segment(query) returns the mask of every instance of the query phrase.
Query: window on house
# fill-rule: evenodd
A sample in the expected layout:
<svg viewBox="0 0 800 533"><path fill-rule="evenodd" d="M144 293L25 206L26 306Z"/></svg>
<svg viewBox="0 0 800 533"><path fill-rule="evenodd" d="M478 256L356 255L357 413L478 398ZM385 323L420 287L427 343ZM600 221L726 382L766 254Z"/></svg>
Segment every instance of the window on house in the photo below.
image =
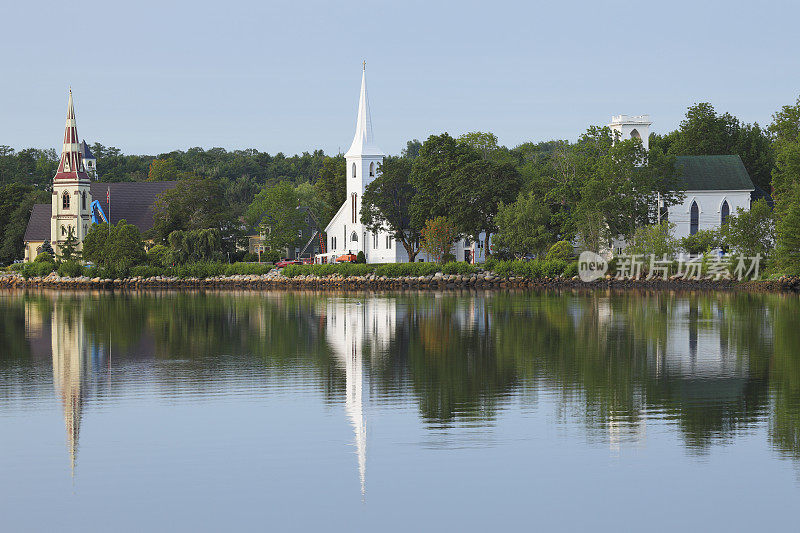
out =
<svg viewBox="0 0 800 533"><path fill-rule="evenodd" d="M70 163L69 156L66 156L64 162L64 171L66 172L70 172Z"/></svg>
<svg viewBox="0 0 800 533"><path fill-rule="evenodd" d="M373 233L373 249L378 249L378 235L377 233Z"/></svg>
<svg viewBox="0 0 800 533"><path fill-rule="evenodd" d="M369 176L372 177L374 176L374 162L372 162L370 163L369 172Z"/></svg>
<svg viewBox="0 0 800 533"><path fill-rule="evenodd" d="M693 235L697 233L699 228L699 208L696 202L693 200L690 211L690 235Z"/></svg>
<svg viewBox="0 0 800 533"><path fill-rule="evenodd" d="M352 214L352 223L356 224L357 210L357 193L352 193L351 198L352 204L351 208Z"/></svg>
<svg viewBox="0 0 800 533"><path fill-rule="evenodd" d="M68 192L65 192L62 197L62 208L66 210L70 208L70 196Z"/></svg>
<svg viewBox="0 0 800 533"><path fill-rule="evenodd" d="M358 236L356 232L352 232L350 241L351 240L353 242L358 242Z"/></svg>
<svg viewBox="0 0 800 533"><path fill-rule="evenodd" d="M65 236L66 234L66 230L65 226L62 225L61 228L61 232L62 236Z"/></svg>
<svg viewBox="0 0 800 533"><path fill-rule="evenodd" d="M81 205L82 203L82 210L86 211L86 194L84 191L81 196L82 200Z"/></svg>
<svg viewBox="0 0 800 533"><path fill-rule="evenodd" d="M729 205L727 201L724 201L722 205L721 212L721 224L725 224L726 223L730 213L730 210Z"/></svg>
<svg viewBox="0 0 800 533"><path fill-rule="evenodd" d="M356 165L354 162L352 165L352 177L355 178L357 177L356 169Z"/></svg>
<svg viewBox="0 0 800 533"><path fill-rule="evenodd" d="M470 240L468 239L464 239L464 246L465 248L469 248L471 244Z"/></svg>
<svg viewBox="0 0 800 533"><path fill-rule="evenodd" d="M391 236L387 236L386 239L386 247L387 249L391 249L392 247L392 238Z"/></svg>

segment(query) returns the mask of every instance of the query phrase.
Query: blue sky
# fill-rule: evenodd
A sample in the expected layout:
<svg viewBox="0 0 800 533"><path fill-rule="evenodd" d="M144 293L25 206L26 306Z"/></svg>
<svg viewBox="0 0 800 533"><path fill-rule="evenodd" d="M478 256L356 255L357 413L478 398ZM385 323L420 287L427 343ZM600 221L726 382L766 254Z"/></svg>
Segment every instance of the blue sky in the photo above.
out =
<svg viewBox="0 0 800 533"><path fill-rule="evenodd" d="M268 2L237 0L210 3L143 0L135 2L4 2L0 19L0 49L4 50L0 142L17 148L60 146L69 84L73 87L80 136L120 148L126 153L156 153L195 146L256 149L291 154L322 147L327 152L346 151L353 136L362 58L367 60L368 83L376 141L388 153L399 153L407 140L442 132L493 131L505 145L556 138L575 139L590 124L606 124L612 114L650 113L656 133L674 130L690 104L704 100L747 121L765 124L780 106L795 102L800 92L799 33L800 4L789 2L628 1L558 2L456 1L354 2L304 1Z"/></svg>

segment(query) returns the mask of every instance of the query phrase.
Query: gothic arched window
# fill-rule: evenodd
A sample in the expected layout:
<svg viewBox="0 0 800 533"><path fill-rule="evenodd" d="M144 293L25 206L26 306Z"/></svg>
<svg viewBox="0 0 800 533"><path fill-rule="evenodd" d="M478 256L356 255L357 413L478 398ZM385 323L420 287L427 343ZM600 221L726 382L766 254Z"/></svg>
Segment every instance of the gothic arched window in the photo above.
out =
<svg viewBox="0 0 800 533"><path fill-rule="evenodd" d="M70 196L68 192L65 192L62 197L62 208L66 210L70 208Z"/></svg>
<svg viewBox="0 0 800 533"><path fill-rule="evenodd" d="M81 196L81 200L82 210L86 210L87 206L86 202L87 198L86 192L83 192Z"/></svg>
<svg viewBox="0 0 800 533"><path fill-rule="evenodd" d="M727 201L724 201L721 208L721 224L723 224L724 225L727 221L728 216L729 218L730 210L729 205Z"/></svg>
<svg viewBox="0 0 800 533"><path fill-rule="evenodd" d="M640 139L641 141L641 135L638 131L637 129L633 129L630 134L630 137L633 138Z"/></svg>
<svg viewBox="0 0 800 533"><path fill-rule="evenodd" d="M354 162L352 165L352 177L355 178L357 177L356 169L356 165Z"/></svg>
<svg viewBox="0 0 800 533"><path fill-rule="evenodd" d="M369 172L369 176L372 177L374 176L374 162L372 162L370 163Z"/></svg>
<svg viewBox="0 0 800 533"><path fill-rule="evenodd" d="M354 230L351 235L351 241L354 242L358 242L358 236L356 232Z"/></svg>
<svg viewBox="0 0 800 533"><path fill-rule="evenodd" d="M699 208L696 202L697 201L693 201L690 212L690 235L693 235L697 233L699 228Z"/></svg>

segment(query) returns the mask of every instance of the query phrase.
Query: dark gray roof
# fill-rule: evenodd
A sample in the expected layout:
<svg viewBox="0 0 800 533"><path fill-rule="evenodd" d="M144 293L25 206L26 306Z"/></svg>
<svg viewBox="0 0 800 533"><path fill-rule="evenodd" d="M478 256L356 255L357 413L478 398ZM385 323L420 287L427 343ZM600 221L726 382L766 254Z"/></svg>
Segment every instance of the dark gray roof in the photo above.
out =
<svg viewBox="0 0 800 533"><path fill-rule="evenodd" d="M707 156L677 156L675 164L678 175L684 182L686 190L753 190L754 186L750 177L742 162L741 158L737 155L719 155Z"/></svg>
<svg viewBox="0 0 800 533"><path fill-rule="evenodd" d="M165 181L163 182L128 182L114 183L92 182L91 187L92 200L98 201L106 215L110 217L111 223L115 224L124 219L130 224L137 226L140 231L144 232L152 228L154 224L153 215L153 205L160 194L177 186L177 181ZM107 192L110 187L111 209L109 213L107 199Z"/></svg>
<svg viewBox="0 0 800 533"><path fill-rule="evenodd" d="M50 240L51 222L51 204L34 204L26 231L23 239L25 242Z"/></svg>
<svg viewBox="0 0 800 533"><path fill-rule="evenodd" d="M84 160L89 159L96 159L89 148L89 147L85 140L83 140L81 144L82 155Z"/></svg>
<svg viewBox="0 0 800 533"><path fill-rule="evenodd" d="M177 184L176 180L162 182L136 182L114 183L92 182L90 191L93 199L99 202L106 216L110 216L111 223L115 224L124 218L130 224L137 226L140 231L144 232L152 228L154 224L153 213L153 206L158 196L165 191L174 188ZM50 240L50 232L51 204L34 204L23 241L39 241ZM109 187L111 195L111 210L109 215L107 199L107 194Z"/></svg>

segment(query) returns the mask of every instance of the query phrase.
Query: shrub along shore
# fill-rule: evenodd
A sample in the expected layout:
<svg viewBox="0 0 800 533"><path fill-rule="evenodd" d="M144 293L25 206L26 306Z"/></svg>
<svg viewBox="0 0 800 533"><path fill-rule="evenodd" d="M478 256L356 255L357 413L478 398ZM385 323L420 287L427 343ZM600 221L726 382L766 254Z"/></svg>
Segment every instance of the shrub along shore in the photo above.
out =
<svg viewBox="0 0 800 533"><path fill-rule="evenodd" d="M582 282L577 275L577 263L557 260L544 261L520 261L492 262L488 265L419 263L383 264L291 265L279 270L271 265L243 263L234 264L200 263L167 268L135 267L125 274L84 268L83 275L60 275L58 266L45 273L46 268L36 265L0 273L0 288L21 288L36 287L66 289L138 290L157 289L238 289L391 290L508 289L548 288L639 288L669 290L735 290L800 292L800 276L742 282L726 279L703 279L685 280L673 275L665 279L617 279L610 274L593 282Z"/></svg>

